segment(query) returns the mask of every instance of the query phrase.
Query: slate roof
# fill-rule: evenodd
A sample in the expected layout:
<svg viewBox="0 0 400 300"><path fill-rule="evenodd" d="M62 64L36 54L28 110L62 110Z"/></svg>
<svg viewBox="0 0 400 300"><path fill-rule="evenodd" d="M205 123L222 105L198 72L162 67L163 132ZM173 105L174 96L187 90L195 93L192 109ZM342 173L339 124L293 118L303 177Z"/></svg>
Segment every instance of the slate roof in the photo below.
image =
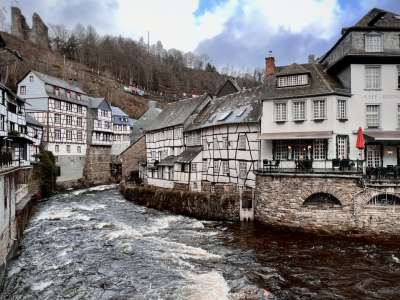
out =
<svg viewBox="0 0 400 300"><path fill-rule="evenodd" d="M309 85L286 87L277 87L277 77L282 74L285 70L294 70L294 74L298 74L299 67L287 67L282 69L282 71L277 74L267 77L265 81L265 85L264 94L262 100L270 100L303 97L323 95L336 94L346 96L350 96L350 90L344 88L342 84L334 77L325 72L322 65L317 63L310 63L298 65L308 72L309 76ZM291 72L285 72L285 75L291 75Z"/></svg>
<svg viewBox="0 0 400 300"><path fill-rule="evenodd" d="M260 120L261 112L262 109L260 100L263 98L263 87L259 86L254 88L227 95L222 97L212 99L212 100L195 118L191 123L186 126L185 130L189 131L212 126L217 126L227 124L233 124L257 122Z"/></svg>
<svg viewBox="0 0 400 300"><path fill-rule="evenodd" d="M224 83L217 91L216 95L219 96L221 92L227 85L231 85L236 92L240 91L241 89L241 88L235 79L229 78L224 82Z"/></svg>
<svg viewBox="0 0 400 300"><path fill-rule="evenodd" d="M8 87L2 83L0 81L0 89L4 90L10 95L14 98L18 100L18 101L25 102L25 99L22 98L18 96Z"/></svg>
<svg viewBox="0 0 400 300"><path fill-rule="evenodd" d="M351 29L360 29L364 28L369 30L371 29L400 28L400 15L392 12L387 11L377 8L373 8L365 15L354 25L348 28L343 28L342 33L343 33Z"/></svg>
<svg viewBox="0 0 400 300"><path fill-rule="evenodd" d="M283 76L290 75L305 74L310 73L310 71L300 64L301 65L294 63L293 64L286 66L282 68L276 72L276 76Z"/></svg>
<svg viewBox="0 0 400 300"><path fill-rule="evenodd" d="M62 79L45 74L34 70L30 71L35 74L38 77L44 82L48 84L63 88L69 90L77 92L81 94L87 94L77 86L69 82Z"/></svg>
<svg viewBox="0 0 400 300"><path fill-rule="evenodd" d="M114 106L111 106L112 112L113 117L114 115L119 116L124 116L128 117L128 115L122 110L118 107Z"/></svg>
<svg viewBox="0 0 400 300"><path fill-rule="evenodd" d="M187 147L181 154L177 156L175 162L178 163L188 163L192 161L202 150L202 146L195 146L191 147Z"/></svg>
<svg viewBox="0 0 400 300"><path fill-rule="evenodd" d="M132 127L133 127L133 126L137 121L137 119L129 118L128 117L129 126Z"/></svg>
<svg viewBox="0 0 400 300"><path fill-rule="evenodd" d="M100 104L104 101L105 101L105 98L101 97L93 97L89 96L88 99L88 106L91 108L98 108Z"/></svg>
<svg viewBox="0 0 400 300"><path fill-rule="evenodd" d="M30 115L28 114L25 115L26 122L27 124L31 124L36 126L43 127L43 124L41 123Z"/></svg>
<svg viewBox="0 0 400 300"><path fill-rule="evenodd" d="M176 161L177 157L172 155L170 156L169 156L161 160L158 164L160 166L173 166Z"/></svg>
<svg viewBox="0 0 400 300"><path fill-rule="evenodd" d="M133 124L130 138L131 142L135 142L137 140L143 135L145 130L148 128L161 112L162 110L159 108L153 107L151 107Z"/></svg>
<svg viewBox="0 0 400 300"><path fill-rule="evenodd" d="M174 102L167 105L167 106L158 116L147 129L146 131L151 131L158 130L164 128L171 127L179 125L183 125L188 118L196 109L208 96L208 93L203 95L195 98L190 98Z"/></svg>
<svg viewBox="0 0 400 300"><path fill-rule="evenodd" d="M86 106L88 106L88 98L86 95L82 95L81 98L81 100L69 98L65 95L59 94L60 95L56 95L51 87L46 86L45 89L47 96L51 98L64 101L81 105Z"/></svg>

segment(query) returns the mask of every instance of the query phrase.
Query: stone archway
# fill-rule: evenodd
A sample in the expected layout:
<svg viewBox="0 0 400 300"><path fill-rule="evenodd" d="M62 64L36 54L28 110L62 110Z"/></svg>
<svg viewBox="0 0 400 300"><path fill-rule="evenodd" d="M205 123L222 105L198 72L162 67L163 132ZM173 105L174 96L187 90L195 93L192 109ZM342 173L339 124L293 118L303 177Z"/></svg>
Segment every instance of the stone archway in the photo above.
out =
<svg viewBox="0 0 400 300"><path fill-rule="evenodd" d="M400 196L398 195L393 194L389 193L377 193L368 200L367 205L371 205L380 206L380 205L384 206L388 206L393 205L400 206Z"/></svg>
<svg viewBox="0 0 400 300"><path fill-rule="evenodd" d="M304 200L303 205L303 206L307 207L324 208L337 208L342 206L342 203L333 195L329 193L323 192L318 192L312 194Z"/></svg>

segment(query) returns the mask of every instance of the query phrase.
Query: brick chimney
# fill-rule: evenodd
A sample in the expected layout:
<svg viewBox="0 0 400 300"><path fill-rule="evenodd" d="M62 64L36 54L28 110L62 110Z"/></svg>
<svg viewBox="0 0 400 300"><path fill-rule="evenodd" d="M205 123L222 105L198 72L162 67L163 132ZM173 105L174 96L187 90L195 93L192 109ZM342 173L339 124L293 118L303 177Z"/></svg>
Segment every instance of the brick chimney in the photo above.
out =
<svg viewBox="0 0 400 300"><path fill-rule="evenodd" d="M274 74L275 72L275 59L272 55L272 53L270 50L269 55L269 56L265 58L266 67L265 72L266 76L270 76Z"/></svg>

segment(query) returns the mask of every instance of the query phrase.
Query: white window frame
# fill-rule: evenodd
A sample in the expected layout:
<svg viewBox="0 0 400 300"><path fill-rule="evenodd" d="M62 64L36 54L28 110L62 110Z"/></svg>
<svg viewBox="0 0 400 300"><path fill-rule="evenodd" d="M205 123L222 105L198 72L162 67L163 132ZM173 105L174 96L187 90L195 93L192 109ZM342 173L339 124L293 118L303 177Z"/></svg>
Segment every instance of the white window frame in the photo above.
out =
<svg viewBox="0 0 400 300"><path fill-rule="evenodd" d="M73 123L73 119L71 115L67 115L66 118L66 125L72 125Z"/></svg>
<svg viewBox="0 0 400 300"><path fill-rule="evenodd" d="M229 161L227 160L223 160L222 163L222 170L223 174L229 174Z"/></svg>
<svg viewBox="0 0 400 300"><path fill-rule="evenodd" d="M61 124L61 114L56 113L54 116L54 124Z"/></svg>
<svg viewBox="0 0 400 300"><path fill-rule="evenodd" d="M313 141L313 159L316 160L326 160L327 158L327 145L326 140L322 139L316 139L314 140Z"/></svg>
<svg viewBox="0 0 400 300"><path fill-rule="evenodd" d="M365 68L365 89L368 90L379 90L381 89L382 79L382 69L380 65L366 65Z"/></svg>
<svg viewBox="0 0 400 300"><path fill-rule="evenodd" d="M398 103L397 106L397 114L398 128L400 128L400 103Z"/></svg>
<svg viewBox="0 0 400 300"><path fill-rule="evenodd" d="M348 150L349 144L348 146L349 140L348 136L342 135L337 135L336 138L337 154L337 158L340 159L347 159L348 157Z"/></svg>
<svg viewBox="0 0 400 300"><path fill-rule="evenodd" d="M327 115L327 103L326 99L313 99L313 119L316 120L325 120ZM322 103L323 103L323 107L322 107ZM320 108L324 108L322 109Z"/></svg>
<svg viewBox="0 0 400 300"><path fill-rule="evenodd" d="M55 129L54 132L54 139L60 141L61 139L61 130L59 129Z"/></svg>
<svg viewBox="0 0 400 300"><path fill-rule="evenodd" d="M340 120L347 120L348 118L348 103L347 99L339 98L337 100L337 119Z"/></svg>
<svg viewBox="0 0 400 300"><path fill-rule="evenodd" d="M247 161L239 161L239 178L243 179L246 178L247 174Z"/></svg>
<svg viewBox="0 0 400 300"><path fill-rule="evenodd" d="M297 75L282 76L278 77L277 80L277 86L278 88L283 87L297 86L306 85L308 84L308 74L295 74Z"/></svg>
<svg viewBox="0 0 400 300"><path fill-rule="evenodd" d="M274 118L275 122L286 122L288 118L287 107L287 102L283 102L281 101L279 102L274 102Z"/></svg>
<svg viewBox="0 0 400 300"><path fill-rule="evenodd" d="M239 135L238 140L238 144L237 149L240 150L246 150L247 142L247 140L246 135Z"/></svg>
<svg viewBox="0 0 400 300"><path fill-rule="evenodd" d="M292 103L292 113L293 121L305 121L306 119L306 101L304 100L294 100Z"/></svg>
<svg viewBox="0 0 400 300"><path fill-rule="evenodd" d="M381 126L381 104L377 103L368 103L370 104L366 104L365 110L366 124L366 128L380 128ZM369 107L371 107L373 106L378 108L376 112L374 111L368 111ZM375 118L377 121L373 123L371 123L371 118ZM376 119L375 117L376 115Z"/></svg>
<svg viewBox="0 0 400 300"><path fill-rule="evenodd" d="M215 174L219 174L219 165L220 167L219 162L219 160L214 160L213 163L213 173Z"/></svg>
<svg viewBox="0 0 400 300"><path fill-rule="evenodd" d="M384 47L383 46L383 35L378 33L369 33L365 35L365 51L368 52L383 52Z"/></svg>
<svg viewBox="0 0 400 300"><path fill-rule="evenodd" d="M66 130L66 140L72 140L72 130Z"/></svg>

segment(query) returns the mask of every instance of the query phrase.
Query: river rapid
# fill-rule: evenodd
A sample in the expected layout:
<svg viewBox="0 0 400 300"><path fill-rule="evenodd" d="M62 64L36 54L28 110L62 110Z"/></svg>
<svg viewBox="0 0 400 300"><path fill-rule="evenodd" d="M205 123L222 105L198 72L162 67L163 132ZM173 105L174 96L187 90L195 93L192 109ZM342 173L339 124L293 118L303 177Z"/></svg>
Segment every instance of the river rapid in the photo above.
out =
<svg viewBox="0 0 400 300"><path fill-rule="evenodd" d="M243 224L203 221L145 208L126 201L114 186L102 186L54 196L39 204L21 243L20 255L9 264L7 277L1 299L189 299L197 300L212 299L222 300L227 299L400 299L400 248L393 246L383 246L348 241L318 238L290 233L274 232L259 224Z"/></svg>

